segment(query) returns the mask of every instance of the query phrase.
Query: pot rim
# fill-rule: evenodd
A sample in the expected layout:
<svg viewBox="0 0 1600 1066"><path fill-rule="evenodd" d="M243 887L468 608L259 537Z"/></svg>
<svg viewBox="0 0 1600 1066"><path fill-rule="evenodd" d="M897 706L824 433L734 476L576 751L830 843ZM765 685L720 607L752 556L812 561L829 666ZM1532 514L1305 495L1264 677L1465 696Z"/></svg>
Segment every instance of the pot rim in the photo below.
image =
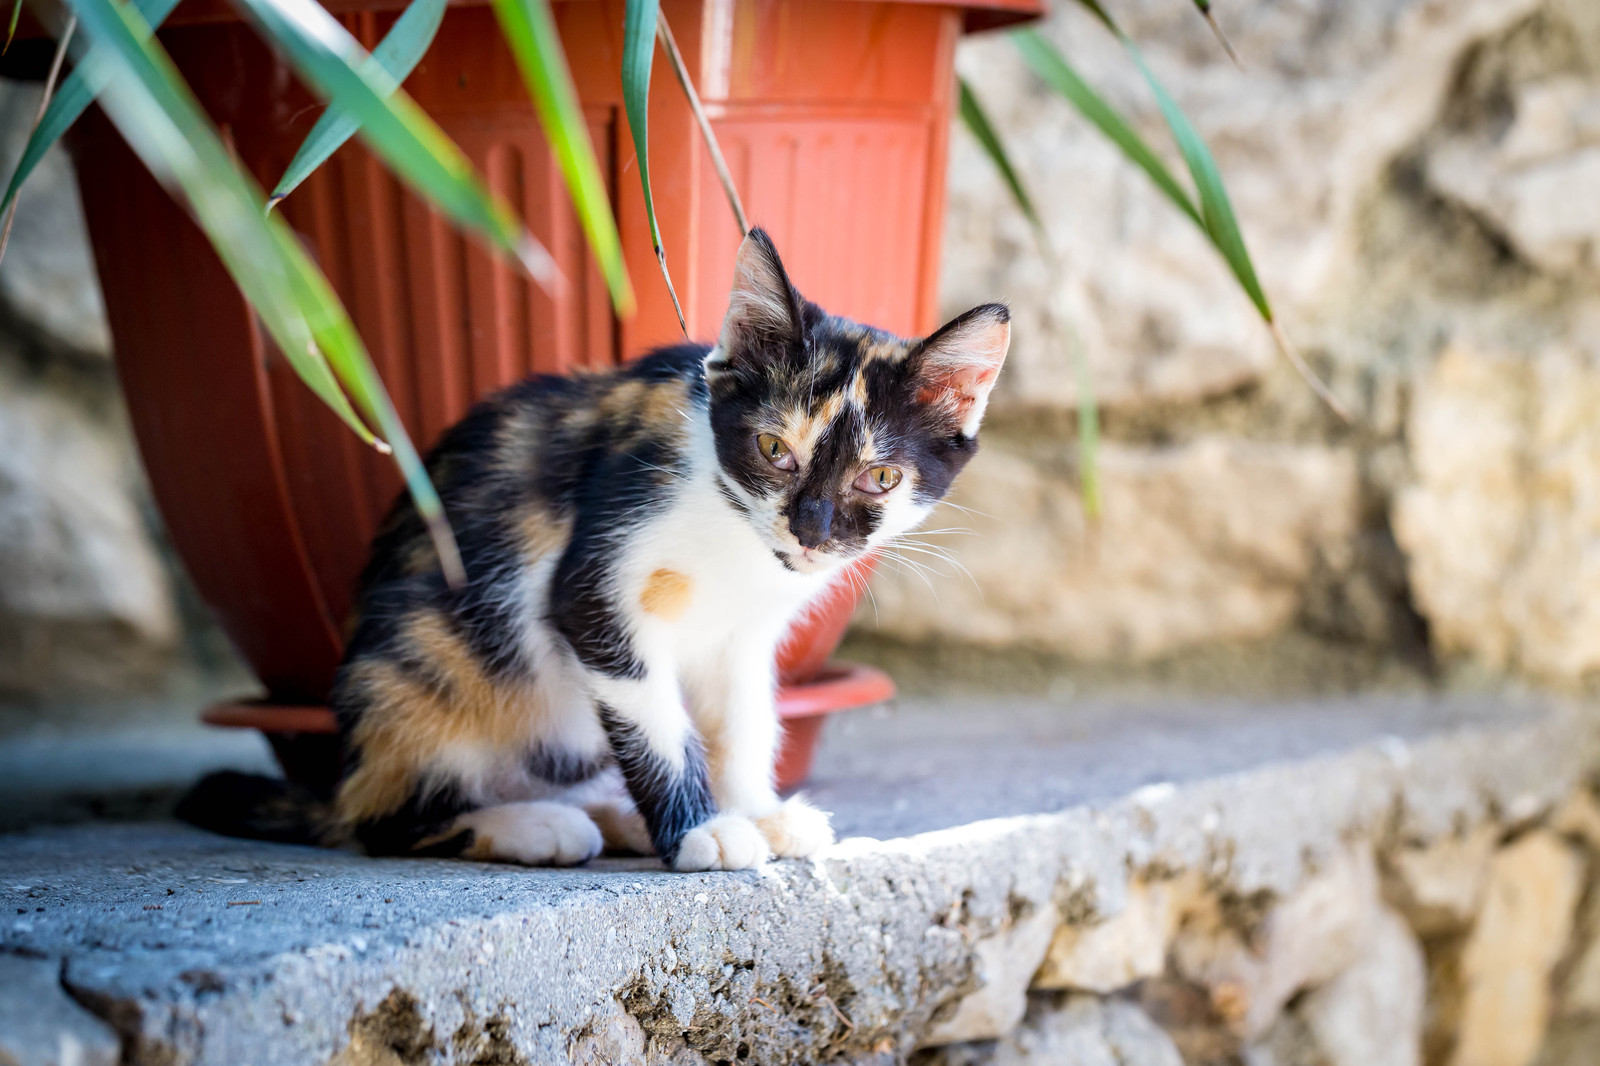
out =
<svg viewBox="0 0 1600 1066"><path fill-rule="evenodd" d="M895 696L895 685L886 673L874 667L839 661L829 661L812 681L779 687L776 699L779 719L789 720L815 717L887 701ZM333 711L326 706L273 704L265 700L246 700L221 703L207 708L200 714L201 721L209 725L226 728L254 728L266 734L335 734L339 731Z"/></svg>

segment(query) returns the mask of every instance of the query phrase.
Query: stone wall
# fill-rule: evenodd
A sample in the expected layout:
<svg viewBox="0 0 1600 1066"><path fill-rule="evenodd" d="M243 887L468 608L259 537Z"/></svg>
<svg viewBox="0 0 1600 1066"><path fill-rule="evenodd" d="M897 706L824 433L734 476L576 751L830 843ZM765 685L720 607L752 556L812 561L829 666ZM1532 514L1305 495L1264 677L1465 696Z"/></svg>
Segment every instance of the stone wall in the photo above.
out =
<svg viewBox="0 0 1600 1066"><path fill-rule="evenodd" d="M0 274L0 700L145 689L162 683L177 660L181 629L169 561L158 546L144 484L111 366L109 334L89 252L72 167L59 148L47 155L25 187ZM0 156L8 175L37 111L37 88L0 82Z"/></svg>
<svg viewBox="0 0 1600 1066"><path fill-rule="evenodd" d="M860 626L903 639L1026 645L1084 660L1164 658L1184 650L1296 630L1354 644L1390 648L1426 631L1435 651L1549 679L1577 680L1600 666L1600 577L1591 546L1600 524L1600 195L1600 7L1587 0L1320 0L1299 4L1243 2L1216 9L1247 68L1233 69L1189 4L1128 0L1116 13L1214 149L1266 286L1291 334L1357 417L1347 427L1321 406L1286 365L1218 257L1148 181L1027 71L1003 36L966 43L958 62L1001 129L1066 266L1054 281L986 158L965 134L955 137L944 289L950 310L1001 296L1017 315L1013 351L987 425L985 446L934 527L975 531L926 536L960 567L915 552L886 562ZM1120 48L1075 5L1061 4L1042 29L1158 146L1170 143L1149 95ZM1105 515L1089 523L1079 500L1072 345L1082 342L1105 427L1099 466ZM943 573L925 584L913 563Z"/></svg>
<svg viewBox="0 0 1600 1066"><path fill-rule="evenodd" d="M992 937L994 964L971 993L925 1035L917 1066L1210 1066L1594 1066L1600 1056L1600 803L1582 789L1539 822L1486 822L1425 843L1401 838L1346 844L1288 895L1242 898L1218 891L1202 872L1159 871L1129 883L1122 908L1111 916L1042 921L1043 937L1023 918Z"/></svg>

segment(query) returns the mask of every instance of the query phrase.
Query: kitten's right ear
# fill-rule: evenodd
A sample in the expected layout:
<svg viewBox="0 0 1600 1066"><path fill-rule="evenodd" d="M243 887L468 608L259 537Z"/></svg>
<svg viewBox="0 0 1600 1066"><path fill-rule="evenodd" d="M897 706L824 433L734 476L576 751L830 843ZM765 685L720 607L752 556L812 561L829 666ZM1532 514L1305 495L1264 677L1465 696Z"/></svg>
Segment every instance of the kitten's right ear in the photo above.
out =
<svg viewBox="0 0 1600 1066"><path fill-rule="evenodd" d="M743 239L738 252L728 310L716 350L717 361L730 362L776 348L786 348L803 335L801 297L790 282L771 239L763 229L755 228Z"/></svg>

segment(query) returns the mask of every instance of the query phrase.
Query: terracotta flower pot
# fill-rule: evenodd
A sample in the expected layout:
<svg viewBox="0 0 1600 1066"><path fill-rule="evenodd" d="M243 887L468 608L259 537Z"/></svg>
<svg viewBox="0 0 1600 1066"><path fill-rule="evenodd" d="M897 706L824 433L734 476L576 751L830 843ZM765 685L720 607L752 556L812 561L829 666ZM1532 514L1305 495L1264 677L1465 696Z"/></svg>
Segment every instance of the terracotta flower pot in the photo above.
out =
<svg viewBox="0 0 1600 1066"><path fill-rule="evenodd" d="M82 194L132 424L167 530L197 587L277 704L322 703L339 660L352 591L374 528L400 487L390 463L359 443L298 381L266 337L205 240L97 112L84 117L74 137ZM480 395L531 373L606 366L681 336L654 261L620 96L622 0L558 0L553 8L613 199L641 311L627 322L614 318L521 81L488 7L468 2L449 9L435 43L405 86L518 210L559 261L569 285L554 298L453 231L352 141L279 208L304 238L350 310L412 435L425 448ZM963 30L1036 16L1042 0L969 0L966 8L913 0L669 0L663 5L702 93L752 220L771 230L800 289L826 307L907 334L934 323L955 42ZM320 112L289 71L221 0L186 0L160 37L245 166L270 188ZM738 236L690 114L663 61L649 103L652 170L666 251L693 337L713 337L723 314ZM844 587L800 626L780 656L785 681L807 680L837 644L856 600ZM370 48L391 25L401 0L325 0Z"/></svg>

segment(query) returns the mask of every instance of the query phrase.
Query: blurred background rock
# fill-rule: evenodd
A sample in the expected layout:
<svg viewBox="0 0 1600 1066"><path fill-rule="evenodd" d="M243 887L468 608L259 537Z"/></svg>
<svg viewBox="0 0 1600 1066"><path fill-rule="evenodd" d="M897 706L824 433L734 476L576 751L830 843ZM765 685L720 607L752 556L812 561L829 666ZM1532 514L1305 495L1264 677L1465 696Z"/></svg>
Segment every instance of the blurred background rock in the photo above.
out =
<svg viewBox="0 0 1600 1066"><path fill-rule="evenodd" d="M1265 285L1291 335L1357 416L1347 427L1321 406L1286 364L1219 258L1149 182L1037 80L999 36L967 43L958 64L992 114L1066 264L1064 283L1053 288L1027 225L973 140L955 137L943 289L950 308L1007 297L1018 319L1012 356L985 427L985 446L953 496L965 508L933 523L978 533L937 538L970 573L933 582L885 568L862 625L894 638L1029 648L1087 662L1158 663L1253 641L1264 651L1252 672L1283 661L1276 649L1314 647L1301 680L1311 683L1444 665L1452 675L1508 671L1569 684L1600 669L1600 6L1588 0L1326 0L1217 4L1216 14L1247 65L1235 70L1188 3L1125 0L1115 14L1214 149ZM1062 4L1042 29L1155 145L1169 142L1154 102L1126 55L1074 4ZM1101 526L1086 523L1077 488L1075 334L1084 346L1103 417Z"/></svg>
<svg viewBox="0 0 1600 1066"><path fill-rule="evenodd" d="M1012 359L991 409L982 452L931 529L967 528L977 535L934 534L961 568L914 554L882 566L847 653L901 663L905 686L935 667L1007 680L1139 678L1221 687L1343 687L1513 675L1579 685L1600 671L1600 11L1593 0L1318 0L1218 4L1217 15L1247 65L1235 70L1187 2L1126 0L1116 13L1214 149L1265 284L1291 334L1357 416L1348 426L1325 410L1277 355L1255 313L1202 237L1094 131L1031 76L1002 35L967 41L958 64L994 116L1067 267L1054 289L1029 230L977 146L962 132L954 137L943 291L951 310L996 297L1010 300L1017 322ZM57 150L28 184L0 276L0 702L18 704L248 682L164 547L120 402L69 160ZM1168 143L1154 104L1123 52L1074 5L1066 4L1042 27L1154 144ZM1073 337L1081 338L1102 412L1102 519L1089 523L1080 505ZM0 93L0 155L9 170L36 110L36 88L8 82ZM934 563L926 583L908 564Z"/></svg>
<svg viewBox="0 0 1600 1066"><path fill-rule="evenodd" d="M160 695L210 672L241 680L225 641L212 626L163 543L116 383L109 336L70 161L59 147L48 154L22 193L10 244L0 270L0 704L22 710L43 700L93 701L101 696ZM7 172L21 152L38 107L39 89L34 83L0 82L0 155Z"/></svg>

